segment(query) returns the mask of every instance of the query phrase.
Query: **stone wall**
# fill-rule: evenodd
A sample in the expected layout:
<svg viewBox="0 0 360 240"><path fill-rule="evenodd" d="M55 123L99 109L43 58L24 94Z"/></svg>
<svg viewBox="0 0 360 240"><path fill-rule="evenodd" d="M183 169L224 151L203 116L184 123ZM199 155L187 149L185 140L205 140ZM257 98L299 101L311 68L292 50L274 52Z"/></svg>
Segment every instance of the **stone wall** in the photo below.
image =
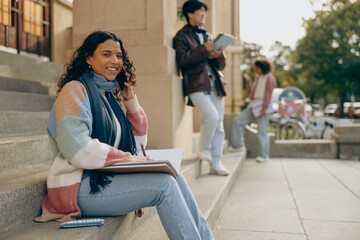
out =
<svg viewBox="0 0 360 240"><path fill-rule="evenodd" d="M340 126L336 126L335 129L336 134L335 137L338 147L338 157L341 159L353 159L360 160L360 125L359 123L357 124L346 125Z"/></svg>
<svg viewBox="0 0 360 240"><path fill-rule="evenodd" d="M89 33L99 30L108 30L120 36L136 68L137 80L136 94L149 119L148 147L157 148L167 148L182 147L184 155L192 154L192 123L188 120L192 118L192 110L186 106L183 98L181 81L177 74L175 59L175 52L172 46L172 39L177 30L177 4L175 0L134 0L130 1L122 0L107 0L106 4L97 0L78 0L74 2L73 15L74 19L73 36L73 45L75 50Z"/></svg>
<svg viewBox="0 0 360 240"><path fill-rule="evenodd" d="M269 133L270 143L270 157L305 158L337 158L338 154L338 148L337 144L335 140L321 140L323 139L315 140L275 140L275 137L273 133ZM259 141L257 137L257 130L248 126L244 130L245 146L247 150L247 157L254 158L258 156L260 149ZM236 114L226 114L224 121L225 131L227 138L231 144L231 134L232 122Z"/></svg>
<svg viewBox="0 0 360 240"><path fill-rule="evenodd" d="M73 24L72 9L72 4L68 3L67 5L65 1L57 0L55 1L51 1L51 54L51 58L52 62L60 64L66 64L70 59L71 55L69 55L67 50L72 48L72 28Z"/></svg>

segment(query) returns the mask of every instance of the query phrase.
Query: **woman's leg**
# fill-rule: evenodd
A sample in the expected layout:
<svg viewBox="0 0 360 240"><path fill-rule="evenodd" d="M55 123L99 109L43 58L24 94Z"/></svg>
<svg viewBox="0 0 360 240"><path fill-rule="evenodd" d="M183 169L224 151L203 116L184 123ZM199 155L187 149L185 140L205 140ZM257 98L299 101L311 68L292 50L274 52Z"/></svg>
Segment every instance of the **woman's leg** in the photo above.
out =
<svg viewBox="0 0 360 240"><path fill-rule="evenodd" d="M179 176L176 180L179 186L183 196L191 213L199 232L202 240L214 239L214 237L211 230L209 225L205 218L203 216L199 208L193 195L191 190L188 185L185 178L181 175L179 175Z"/></svg>
<svg viewBox="0 0 360 240"><path fill-rule="evenodd" d="M243 147L244 147L244 127L255 119L253 114L251 110L251 106L248 106L247 108L234 118L232 126L232 146L236 148Z"/></svg>
<svg viewBox="0 0 360 240"><path fill-rule="evenodd" d="M135 174L118 174L111 178L112 182L107 188L103 189L97 194L90 194L89 177L82 180L79 192L78 201L81 211L84 216L117 216L125 214L144 207L156 206L159 215L166 232L171 239L201 239L197 225L189 208L177 181L171 175L160 173L137 173Z"/></svg>
<svg viewBox="0 0 360 240"><path fill-rule="evenodd" d="M269 124L269 114L268 114L258 117L257 119L258 127L258 134L257 134L261 147L260 157L267 158L269 157L269 138L268 134Z"/></svg>

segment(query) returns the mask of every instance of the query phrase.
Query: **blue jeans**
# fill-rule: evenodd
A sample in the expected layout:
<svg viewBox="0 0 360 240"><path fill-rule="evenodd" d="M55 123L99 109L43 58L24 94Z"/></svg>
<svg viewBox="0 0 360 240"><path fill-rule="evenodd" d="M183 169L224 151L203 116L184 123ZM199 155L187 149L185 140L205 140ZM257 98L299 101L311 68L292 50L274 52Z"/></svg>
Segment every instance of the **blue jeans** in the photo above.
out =
<svg viewBox="0 0 360 240"><path fill-rule="evenodd" d="M232 128L232 146L236 148L240 147L244 147L244 130L245 126L255 120L254 116L251 109L251 104L247 108L238 115L237 115L233 121ZM268 135L269 121L269 114L260 116L256 119L258 126L258 133L257 135L260 143L261 149L259 156L266 158L269 157L269 139Z"/></svg>
<svg viewBox="0 0 360 240"><path fill-rule="evenodd" d="M98 216L119 216L145 207L156 206L159 215L164 228L170 239L215 239L208 224L202 214L184 177L181 175L176 179L170 175L165 173L136 173L132 174L117 174L109 178L113 181L107 187L97 194L90 194L90 185L89 181L90 177L86 177L82 179L78 196L78 203L83 216L89 216L93 217Z"/></svg>
<svg viewBox="0 0 360 240"><path fill-rule="evenodd" d="M224 111L224 103L222 97L216 96L213 90L210 94L203 92L198 92L190 94L189 96L191 100L194 104L200 111L202 115L202 122L200 132L200 151L206 151L211 152L211 164L215 165L221 161L223 150L223 144L225 136L225 133L223 125Z"/></svg>

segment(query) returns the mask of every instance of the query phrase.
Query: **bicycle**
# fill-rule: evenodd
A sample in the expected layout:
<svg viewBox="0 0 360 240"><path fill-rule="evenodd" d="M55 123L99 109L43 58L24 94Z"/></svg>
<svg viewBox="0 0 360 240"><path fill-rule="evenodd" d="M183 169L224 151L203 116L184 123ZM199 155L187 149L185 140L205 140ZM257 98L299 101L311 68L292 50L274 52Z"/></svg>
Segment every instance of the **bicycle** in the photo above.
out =
<svg viewBox="0 0 360 240"><path fill-rule="evenodd" d="M335 133L334 125L338 124L335 119L331 119L323 118L314 120L312 119L309 120L303 113L303 106L298 107L295 115L293 114L289 117L284 113L288 110L288 106L284 105L281 111L281 114L276 114L278 113L272 115L272 122L275 126L275 139L286 139L284 140L293 139L308 139L312 138L321 139L331 139Z"/></svg>

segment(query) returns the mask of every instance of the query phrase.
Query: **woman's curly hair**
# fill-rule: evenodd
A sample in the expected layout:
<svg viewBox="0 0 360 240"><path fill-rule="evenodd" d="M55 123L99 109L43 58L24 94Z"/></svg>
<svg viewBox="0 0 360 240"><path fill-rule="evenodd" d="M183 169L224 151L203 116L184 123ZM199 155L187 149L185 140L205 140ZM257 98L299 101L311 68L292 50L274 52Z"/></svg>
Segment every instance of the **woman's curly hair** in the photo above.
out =
<svg viewBox="0 0 360 240"><path fill-rule="evenodd" d="M133 85L137 84L136 83L135 67L133 66L133 62L128 55L127 51L125 50L122 42L120 38L116 35L110 32L106 31L97 31L92 33L86 38L81 46L75 51L69 64L65 64L65 73L60 76L57 86L58 87L57 94L59 94L65 84L73 80L77 80L83 74L92 70L86 61L88 57L93 55L99 44L111 39L120 43L120 47L122 52L123 65L127 73L131 73L130 74L129 82ZM118 89L114 93L117 99L120 99Z"/></svg>
<svg viewBox="0 0 360 240"><path fill-rule="evenodd" d="M268 59L264 57L258 57L260 58L256 58L253 63L253 66L256 66L260 68L263 74L266 74L273 71L273 62Z"/></svg>

